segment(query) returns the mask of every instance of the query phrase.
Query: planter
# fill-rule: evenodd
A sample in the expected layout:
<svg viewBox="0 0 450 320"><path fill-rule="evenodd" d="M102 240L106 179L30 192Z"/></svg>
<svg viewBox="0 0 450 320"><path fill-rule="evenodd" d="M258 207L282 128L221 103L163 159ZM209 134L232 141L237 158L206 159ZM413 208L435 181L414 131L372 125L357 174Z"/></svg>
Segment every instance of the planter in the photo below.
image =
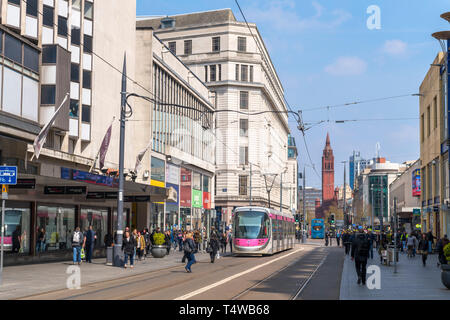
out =
<svg viewBox="0 0 450 320"><path fill-rule="evenodd" d="M448 288L446 289L450 289L450 265L448 264L444 265L441 265L441 280L443 284Z"/></svg>
<svg viewBox="0 0 450 320"><path fill-rule="evenodd" d="M151 249L151 253L154 258L163 258L167 253L167 249L166 245L153 245Z"/></svg>

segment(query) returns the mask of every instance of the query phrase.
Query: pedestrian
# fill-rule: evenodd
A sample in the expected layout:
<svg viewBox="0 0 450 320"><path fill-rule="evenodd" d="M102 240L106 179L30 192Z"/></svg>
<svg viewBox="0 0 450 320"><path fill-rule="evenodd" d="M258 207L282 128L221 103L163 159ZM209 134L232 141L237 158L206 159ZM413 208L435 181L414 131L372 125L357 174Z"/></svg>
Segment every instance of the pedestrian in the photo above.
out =
<svg viewBox="0 0 450 320"><path fill-rule="evenodd" d="M181 246L183 249L183 256L181 262L184 263L185 263L185 262L188 257L187 253L186 252L188 251L184 250L184 246L187 245L187 232L183 232L182 235L182 246ZM189 249L188 250L189 252Z"/></svg>
<svg viewBox="0 0 450 320"><path fill-rule="evenodd" d="M329 239L328 232L325 232L325 246L328 246Z"/></svg>
<svg viewBox="0 0 450 320"><path fill-rule="evenodd" d="M199 230L197 228L194 233L194 243L196 247L197 252L200 251L200 247L202 240L202 238Z"/></svg>
<svg viewBox="0 0 450 320"><path fill-rule="evenodd" d="M137 232L136 241L136 250L138 257L139 261L141 261L144 254L145 244L146 246L144 236L140 233L142 232Z"/></svg>
<svg viewBox="0 0 450 320"><path fill-rule="evenodd" d="M92 263L92 257L94 249L95 243L96 238L97 238L96 234L93 230L93 228L91 224L85 234L85 246L84 246L86 253L86 262L91 263Z"/></svg>
<svg viewBox="0 0 450 320"><path fill-rule="evenodd" d="M214 263L215 259L219 249L220 243L219 245L220 237L215 227L213 225L211 228L210 241L209 246L209 250L211 261L211 263Z"/></svg>
<svg viewBox="0 0 450 320"><path fill-rule="evenodd" d="M232 242L233 244L232 237L232 230L230 229L227 234L227 242L229 243L230 249L230 253L232 253Z"/></svg>
<svg viewBox="0 0 450 320"><path fill-rule="evenodd" d="M369 255L369 251L370 245L367 235L363 233L361 225L358 233L357 233L354 239L352 244L351 257L355 262L355 266L358 278L357 283L365 285L366 283L366 274L367 260Z"/></svg>
<svg viewBox="0 0 450 320"><path fill-rule="evenodd" d="M340 230L337 230L336 235L337 246L340 247L340 239L341 235Z"/></svg>
<svg viewBox="0 0 450 320"><path fill-rule="evenodd" d="M145 227L143 236L144 234L145 244L145 259L150 251L151 242L150 237L149 229Z"/></svg>
<svg viewBox="0 0 450 320"><path fill-rule="evenodd" d="M84 237L82 232L81 232L79 227L76 227L76 228L72 236L72 240L73 258L73 264L79 263L78 264L79 266L81 263L81 247L84 246Z"/></svg>
<svg viewBox="0 0 450 320"><path fill-rule="evenodd" d="M427 232L426 236L428 243L428 253L431 254L432 252L433 244L434 240L436 237L432 234L432 230L430 229L428 233Z"/></svg>
<svg viewBox="0 0 450 320"><path fill-rule="evenodd" d="M350 236L348 231L344 231L342 238L343 244L345 248L345 255L348 255L350 251L350 244L351 246L350 240Z"/></svg>
<svg viewBox="0 0 450 320"><path fill-rule="evenodd" d="M439 240L436 245L436 250L439 256L438 257L438 266L441 265L446 265L447 263L447 261L444 252L444 248L449 242L449 238L448 240L447 235L444 235L444 237L440 239Z"/></svg>
<svg viewBox="0 0 450 320"><path fill-rule="evenodd" d="M124 235L122 246L122 250L124 253L124 268L127 268L128 262L128 257L130 260L130 268L134 268L134 255L136 246L136 242L134 237L132 235L131 236L129 231L126 231Z"/></svg>
<svg viewBox="0 0 450 320"><path fill-rule="evenodd" d="M21 245L21 226L17 224L16 228L12 234L12 253L18 252L17 253L21 252L20 251Z"/></svg>
<svg viewBox="0 0 450 320"><path fill-rule="evenodd" d="M42 226L39 230L38 236L37 239L36 252L41 253L39 252L44 252L46 249L46 232L44 228Z"/></svg>
<svg viewBox="0 0 450 320"><path fill-rule="evenodd" d="M405 249L406 251L407 241L408 236L406 232L407 231L403 231L401 234L401 245L402 243L401 251L403 252Z"/></svg>
<svg viewBox="0 0 450 320"><path fill-rule="evenodd" d="M428 239L427 234L422 234L422 238L419 242L418 248L419 252L422 256L422 260L424 268L426 266L426 262L429 251L430 242Z"/></svg>
<svg viewBox="0 0 450 320"><path fill-rule="evenodd" d="M167 251L167 255L169 255L171 247L171 242L170 231L168 230L166 230L165 235L165 243Z"/></svg>
<svg viewBox="0 0 450 320"><path fill-rule="evenodd" d="M195 257L195 253L197 252L195 243L194 242L193 238L193 234L194 233L190 232L186 235L186 238L184 246L184 250L185 254L187 257L188 261L185 267L186 272L190 273L192 272L191 267L192 265L196 263Z"/></svg>
<svg viewBox="0 0 450 320"><path fill-rule="evenodd" d="M329 240L330 246L332 246L333 232L331 231L329 231Z"/></svg>
<svg viewBox="0 0 450 320"><path fill-rule="evenodd" d="M383 251L386 251L388 246L388 244L386 236L384 232L381 232L379 238L378 252L380 257L380 261L382 264L383 260Z"/></svg>
<svg viewBox="0 0 450 320"><path fill-rule="evenodd" d="M179 229L177 235L177 239L179 247L179 252L181 252L183 248L183 241L184 241L183 237L183 233L181 229Z"/></svg>
<svg viewBox="0 0 450 320"><path fill-rule="evenodd" d="M220 243L221 251L223 254L226 253L227 239L226 233L224 231L220 236Z"/></svg>
<svg viewBox="0 0 450 320"><path fill-rule="evenodd" d="M373 259L373 243L375 239L375 237L371 230L372 229L369 229L367 235L369 242L370 247L369 248L369 255L370 259Z"/></svg>
<svg viewBox="0 0 450 320"><path fill-rule="evenodd" d="M104 238L104 243L106 248L113 246L113 244L114 244L112 235L109 233L107 233Z"/></svg>
<svg viewBox="0 0 450 320"><path fill-rule="evenodd" d="M414 234L415 233L412 233L408 236L407 241L407 257L411 258L415 256L415 249L417 245L417 239Z"/></svg>

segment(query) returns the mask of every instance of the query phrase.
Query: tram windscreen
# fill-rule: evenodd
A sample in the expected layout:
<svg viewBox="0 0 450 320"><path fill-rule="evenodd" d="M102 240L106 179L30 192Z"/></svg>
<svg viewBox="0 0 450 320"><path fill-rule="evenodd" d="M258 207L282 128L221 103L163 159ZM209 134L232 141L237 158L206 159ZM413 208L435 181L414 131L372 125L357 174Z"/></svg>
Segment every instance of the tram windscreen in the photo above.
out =
<svg viewBox="0 0 450 320"><path fill-rule="evenodd" d="M269 233L270 221L266 213L258 211L242 211L236 213L235 220L235 237L242 239L260 239L269 237Z"/></svg>

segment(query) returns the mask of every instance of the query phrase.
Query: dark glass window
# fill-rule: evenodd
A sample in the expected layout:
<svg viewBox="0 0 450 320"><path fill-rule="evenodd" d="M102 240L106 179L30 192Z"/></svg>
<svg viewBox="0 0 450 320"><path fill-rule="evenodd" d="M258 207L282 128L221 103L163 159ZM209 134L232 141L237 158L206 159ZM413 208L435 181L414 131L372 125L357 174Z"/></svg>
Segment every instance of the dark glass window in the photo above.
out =
<svg viewBox="0 0 450 320"><path fill-rule="evenodd" d="M39 52L35 49L27 45L24 45L24 66L36 72L37 74L39 71Z"/></svg>
<svg viewBox="0 0 450 320"><path fill-rule="evenodd" d="M91 36L85 35L84 36L84 52L87 53L92 53L92 46L93 38Z"/></svg>
<svg viewBox="0 0 450 320"><path fill-rule="evenodd" d="M213 37L212 40L212 51L215 52L219 52L220 50L220 37Z"/></svg>
<svg viewBox="0 0 450 320"><path fill-rule="evenodd" d="M246 38L244 37L238 37L238 51L241 52L246 52Z"/></svg>
<svg viewBox="0 0 450 320"><path fill-rule="evenodd" d="M67 18L66 18L59 16L58 17L58 35L60 35L66 37L67 37L68 32L67 23Z"/></svg>
<svg viewBox="0 0 450 320"><path fill-rule="evenodd" d="M90 123L91 121L91 107L86 105L83 105L82 108L82 122L85 122Z"/></svg>
<svg viewBox="0 0 450 320"><path fill-rule="evenodd" d="M79 83L80 81L80 68L79 64L73 63L71 63L71 81Z"/></svg>
<svg viewBox="0 0 450 320"><path fill-rule="evenodd" d="M240 108L243 109L248 109L249 103L249 92L245 91L241 91L240 94Z"/></svg>
<svg viewBox="0 0 450 320"><path fill-rule="evenodd" d="M76 45L80 45L80 29L76 27L72 27L71 34L71 43Z"/></svg>
<svg viewBox="0 0 450 320"><path fill-rule="evenodd" d="M38 10L37 5L38 5L38 1L36 0L27 0L26 3L26 14L32 16L37 17Z"/></svg>
<svg viewBox="0 0 450 320"><path fill-rule="evenodd" d="M8 0L9 3L15 4L20 6L20 4L21 0Z"/></svg>
<svg viewBox="0 0 450 320"><path fill-rule="evenodd" d="M71 117L78 118L79 112L79 102L80 101L71 99L70 102L69 114Z"/></svg>
<svg viewBox="0 0 450 320"><path fill-rule="evenodd" d="M172 42L167 43L169 44L169 49L175 56L176 54L176 42L174 41Z"/></svg>
<svg viewBox="0 0 450 320"><path fill-rule="evenodd" d="M57 55L57 47L54 45L50 46L43 46L42 53L42 63L50 63L48 64L56 63Z"/></svg>
<svg viewBox="0 0 450 320"><path fill-rule="evenodd" d="M192 54L192 40L185 40L184 43L184 54L187 55Z"/></svg>
<svg viewBox="0 0 450 320"><path fill-rule="evenodd" d="M210 68L210 81L216 81L216 65L211 65Z"/></svg>
<svg viewBox="0 0 450 320"><path fill-rule="evenodd" d="M92 75L91 71L85 70L83 70L83 88L90 89L91 89L91 83Z"/></svg>
<svg viewBox="0 0 450 320"><path fill-rule="evenodd" d="M3 32L4 31L0 30L0 53L4 52L3 51Z"/></svg>
<svg viewBox="0 0 450 320"><path fill-rule="evenodd" d="M21 64L22 62L22 45L21 41L7 34L5 36L5 53L4 53L6 57L16 62Z"/></svg>
<svg viewBox="0 0 450 320"><path fill-rule="evenodd" d="M42 85L41 88L41 104L44 105L53 105L55 104L56 86L54 85Z"/></svg>
<svg viewBox="0 0 450 320"><path fill-rule="evenodd" d="M44 5L43 8L43 25L51 27L55 26L54 25L54 9L55 8Z"/></svg>
<svg viewBox="0 0 450 320"><path fill-rule="evenodd" d="M93 4L87 1L85 1L84 13L84 17L92 20L93 18Z"/></svg>

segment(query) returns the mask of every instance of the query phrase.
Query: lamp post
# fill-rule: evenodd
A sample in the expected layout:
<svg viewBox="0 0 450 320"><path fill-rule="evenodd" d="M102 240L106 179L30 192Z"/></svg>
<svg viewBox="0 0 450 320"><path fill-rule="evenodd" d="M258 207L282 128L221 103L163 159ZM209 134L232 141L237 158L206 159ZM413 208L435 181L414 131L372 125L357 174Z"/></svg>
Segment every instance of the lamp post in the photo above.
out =
<svg viewBox="0 0 450 320"><path fill-rule="evenodd" d="M346 215L346 165L347 161L342 161L342 162L344 165L344 182L343 199L343 212L344 220L348 220L346 221L350 222L349 218L345 219Z"/></svg>

